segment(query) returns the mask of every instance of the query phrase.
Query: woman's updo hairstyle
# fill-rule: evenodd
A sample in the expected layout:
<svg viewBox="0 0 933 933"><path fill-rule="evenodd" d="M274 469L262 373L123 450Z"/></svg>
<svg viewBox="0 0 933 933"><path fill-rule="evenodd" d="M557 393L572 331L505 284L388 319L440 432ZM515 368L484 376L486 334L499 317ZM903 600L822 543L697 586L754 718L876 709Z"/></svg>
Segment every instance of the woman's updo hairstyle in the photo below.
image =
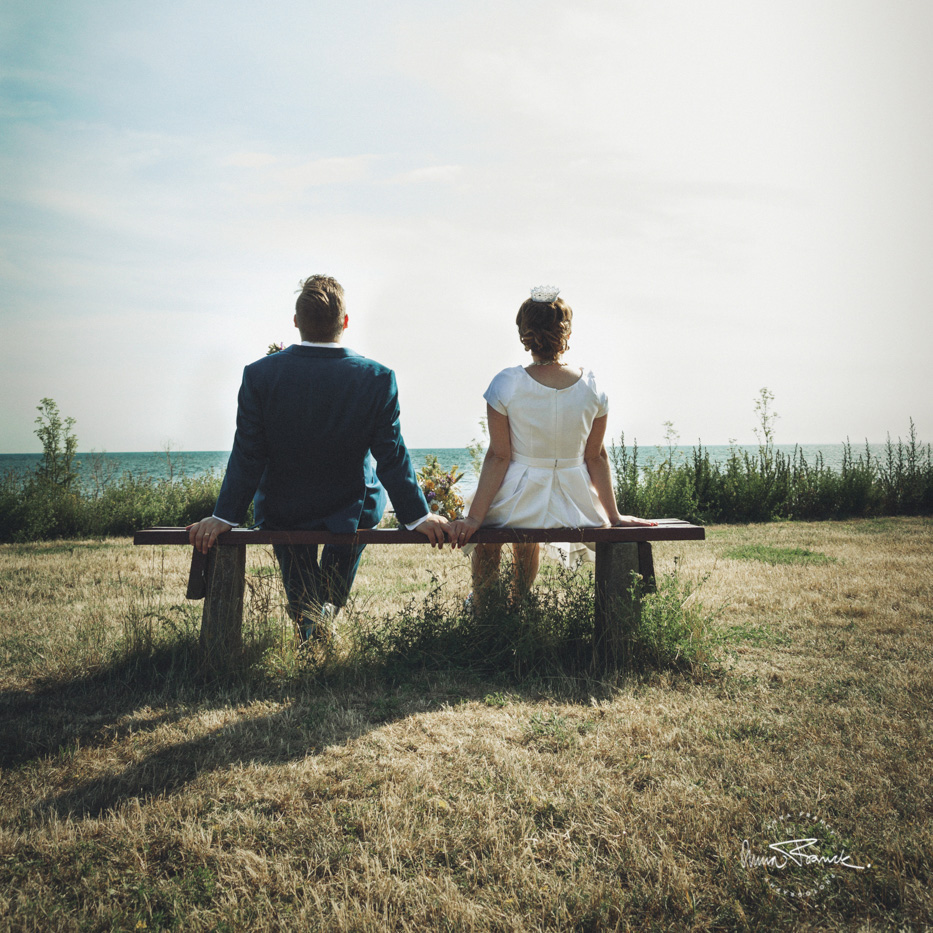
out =
<svg viewBox="0 0 933 933"><path fill-rule="evenodd" d="M543 360L550 361L557 360L569 347L569 337L571 332L572 310L563 299L557 298L551 302L536 301L530 298L521 305L516 320L520 339L525 348Z"/></svg>

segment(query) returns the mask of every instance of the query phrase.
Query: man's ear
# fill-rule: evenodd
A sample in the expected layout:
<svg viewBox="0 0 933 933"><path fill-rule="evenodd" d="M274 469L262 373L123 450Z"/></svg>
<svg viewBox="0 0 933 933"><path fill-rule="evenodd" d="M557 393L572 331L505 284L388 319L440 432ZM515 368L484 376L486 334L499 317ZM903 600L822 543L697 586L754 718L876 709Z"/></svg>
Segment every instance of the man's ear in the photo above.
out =
<svg viewBox="0 0 933 933"><path fill-rule="evenodd" d="M344 314L343 326L343 330L346 330L348 326L349 318L348 314Z"/></svg>
<svg viewBox="0 0 933 933"><path fill-rule="evenodd" d="M297 313L293 316L293 322L295 327L298 328Z"/></svg>

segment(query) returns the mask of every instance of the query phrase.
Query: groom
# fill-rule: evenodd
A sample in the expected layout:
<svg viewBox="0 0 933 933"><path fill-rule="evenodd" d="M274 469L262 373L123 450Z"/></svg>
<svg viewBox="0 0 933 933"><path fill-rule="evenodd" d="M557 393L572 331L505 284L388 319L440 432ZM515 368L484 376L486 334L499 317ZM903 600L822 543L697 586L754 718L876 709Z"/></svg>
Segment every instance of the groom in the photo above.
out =
<svg viewBox="0 0 933 933"><path fill-rule="evenodd" d="M323 530L342 534L376 526L383 515L387 491L400 522L424 534L434 546L442 547L446 520L429 512L400 432L398 392L393 371L344 347L340 344L348 323L342 286L332 278L316 274L303 281L294 319L303 341L246 366L238 399L237 425L233 448L213 515L188 526L190 542L205 554L221 534L244 520L250 500L254 500L256 524L270 530ZM274 546L281 570L289 609L303 639L329 636L334 615L347 601L364 545L324 546L319 563L317 546Z"/></svg>

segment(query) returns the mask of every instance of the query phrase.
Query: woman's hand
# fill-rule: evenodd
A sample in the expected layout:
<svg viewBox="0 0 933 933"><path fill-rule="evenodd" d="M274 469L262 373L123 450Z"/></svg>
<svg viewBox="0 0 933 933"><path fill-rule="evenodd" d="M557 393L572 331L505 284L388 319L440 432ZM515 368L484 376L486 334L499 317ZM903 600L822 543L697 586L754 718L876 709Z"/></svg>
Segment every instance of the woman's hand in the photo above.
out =
<svg viewBox="0 0 933 933"><path fill-rule="evenodd" d="M620 515L612 521L612 527L644 526L651 527L655 527L659 524L653 520L643 519L629 515Z"/></svg>
<svg viewBox="0 0 933 933"><path fill-rule="evenodd" d="M480 522L475 519L470 517L466 517L455 521L448 524L445 529L450 543L453 548L461 547L469 541L473 534L480 526Z"/></svg>

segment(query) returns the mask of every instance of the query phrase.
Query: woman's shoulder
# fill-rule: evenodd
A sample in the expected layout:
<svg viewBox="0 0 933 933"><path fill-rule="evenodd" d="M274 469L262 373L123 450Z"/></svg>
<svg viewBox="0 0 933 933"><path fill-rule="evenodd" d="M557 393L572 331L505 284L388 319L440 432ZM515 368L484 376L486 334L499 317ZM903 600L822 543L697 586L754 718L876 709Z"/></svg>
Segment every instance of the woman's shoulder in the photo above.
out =
<svg viewBox="0 0 933 933"><path fill-rule="evenodd" d="M592 370L585 367L581 367L581 381L593 388L598 388L599 383L595 374Z"/></svg>
<svg viewBox="0 0 933 933"><path fill-rule="evenodd" d="M585 387L587 391L593 395L597 401L601 410L607 409L608 405L608 398L596 376L593 371L584 367L582 373L581 378L579 382Z"/></svg>
<svg viewBox="0 0 933 933"><path fill-rule="evenodd" d="M575 388L582 388L582 389L600 393L599 383L593 371L584 366L573 366L573 370L579 374L579 377L572 383L570 387Z"/></svg>
<svg viewBox="0 0 933 933"><path fill-rule="evenodd" d="M508 405L516 394L517 381L522 371L522 367L509 367L496 374L491 381L484 395L487 402L500 413L506 413Z"/></svg>
<svg viewBox="0 0 933 933"><path fill-rule="evenodd" d="M523 374L523 367L518 366L508 367L498 372L492 379L490 383L490 387L495 386L507 386L512 384Z"/></svg>

